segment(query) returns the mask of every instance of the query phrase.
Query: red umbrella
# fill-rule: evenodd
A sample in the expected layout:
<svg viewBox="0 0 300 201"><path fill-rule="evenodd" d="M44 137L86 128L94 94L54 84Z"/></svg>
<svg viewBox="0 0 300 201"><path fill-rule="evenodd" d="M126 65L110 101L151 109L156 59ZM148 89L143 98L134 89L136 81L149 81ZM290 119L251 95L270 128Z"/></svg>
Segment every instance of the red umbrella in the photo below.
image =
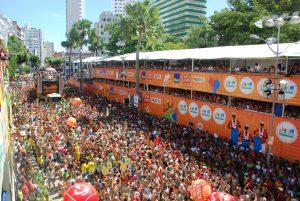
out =
<svg viewBox="0 0 300 201"><path fill-rule="evenodd" d="M77 123L76 119L72 117L69 117L66 122L66 124L70 127L75 127Z"/></svg>
<svg viewBox="0 0 300 201"><path fill-rule="evenodd" d="M199 179L192 182L191 186L187 187L189 188L187 189L191 196L191 199L195 201L206 201L209 195L211 195L212 192L210 184L206 180L200 179Z"/></svg>
<svg viewBox="0 0 300 201"><path fill-rule="evenodd" d="M74 98L72 101L72 103L73 105L78 107L79 106L82 104L82 100L79 98Z"/></svg>
<svg viewBox="0 0 300 201"><path fill-rule="evenodd" d="M216 192L212 193L208 198L208 201L235 201L235 198L231 195L227 193L223 192Z"/></svg>
<svg viewBox="0 0 300 201"><path fill-rule="evenodd" d="M97 191L93 186L87 183L83 182L72 185L67 191L66 191L63 197L63 200L66 201L98 201L100 200L99 195Z"/></svg>

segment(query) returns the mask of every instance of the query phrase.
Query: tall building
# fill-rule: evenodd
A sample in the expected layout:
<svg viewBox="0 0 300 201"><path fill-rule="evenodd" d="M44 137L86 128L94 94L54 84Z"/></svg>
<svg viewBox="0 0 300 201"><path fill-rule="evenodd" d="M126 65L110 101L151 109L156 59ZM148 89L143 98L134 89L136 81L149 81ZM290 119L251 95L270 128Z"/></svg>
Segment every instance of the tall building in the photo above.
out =
<svg viewBox="0 0 300 201"><path fill-rule="evenodd" d="M152 0L153 5L158 6L160 16L163 24L167 33L175 35L182 38L187 34L188 29L195 25L200 25L202 24L199 17L206 14L206 4L207 0L180 0L182 1L174 0Z"/></svg>
<svg viewBox="0 0 300 201"><path fill-rule="evenodd" d="M26 47L29 51L30 52L38 56L41 62L41 63L43 67L45 55L44 54L44 35L42 30L40 29L30 27L27 23L22 30L24 34L24 43Z"/></svg>
<svg viewBox="0 0 300 201"><path fill-rule="evenodd" d="M44 53L45 57L53 57L54 53L54 43L52 42L44 42Z"/></svg>
<svg viewBox="0 0 300 201"><path fill-rule="evenodd" d="M22 41L23 41L23 32L21 28L17 22L12 20L8 17L0 13L0 36L4 37L2 38L7 38L8 35L11 34L15 35L18 38Z"/></svg>
<svg viewBox="0 0 300 201"><path fill-rule="evenodd" d="M133 3L137 1L138 0L113 0L113 15L124 15L126 14L125 9L125 5L129 3Z"/></svg>
<svg viewBox="0 0 300 201"><path fill-rule="evenodd" d="M108 11L103 11L99 16L99 22L96 22L95 25L94 25L97 32L97 35L105 42L103 43L108 43L110 38L110 34L109 33L105 31L105 26L113 21L114 21L115 17L112 12Z"/></svg>
<svg viewBox="0 0 300 201"><path fill-rule="evenodd" d="M85 0L66 0L66 32L68 33L74 24L78 21L84 19L85 15Z"/></svg>
<svg viewBox="0 0 300 201"><path fill-rule="evenodd" d="M10 30L11 28L11 33L16 36L22 41L24 40L24 35L22 29L19 25L17 21L12 21L11 27Z"/></svg>

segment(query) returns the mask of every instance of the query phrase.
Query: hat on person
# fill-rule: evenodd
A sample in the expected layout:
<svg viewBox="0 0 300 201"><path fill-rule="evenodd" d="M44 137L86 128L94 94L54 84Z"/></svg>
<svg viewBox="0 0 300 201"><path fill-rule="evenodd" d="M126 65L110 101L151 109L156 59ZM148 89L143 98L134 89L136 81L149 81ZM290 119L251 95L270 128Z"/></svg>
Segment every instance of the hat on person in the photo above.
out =
<svg viewBox="0 0 300 201"><path fill-rule="evenodd" d="M230 114L233 116L235 116L235 113L233 112Z"/></svg>
<svg viewBox="0 0 300 201"><path fill-rule="evenodd" d="M264 125L264 122L262 121L259 122L261 123L259 124Z"/></svg>
<svg viewBox="0 0 300 201"><path fill-rule="evenodd" d="M247 124L245 124L245 128L249 128L249 125Z"/></svg>

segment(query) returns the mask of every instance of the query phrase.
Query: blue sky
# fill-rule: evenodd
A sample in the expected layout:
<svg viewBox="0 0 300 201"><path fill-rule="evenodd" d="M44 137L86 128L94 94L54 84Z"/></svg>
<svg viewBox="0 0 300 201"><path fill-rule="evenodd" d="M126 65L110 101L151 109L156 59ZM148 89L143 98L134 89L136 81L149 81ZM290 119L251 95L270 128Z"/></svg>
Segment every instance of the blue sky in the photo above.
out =
<svg viewBox="0 0 300 201"><path fill-rule="evenodd" d="M65 39L65 0L1 0L0 12L6 15L12 19L18 21L21 26L22 26L26 23L33 27L39 28L43 30L45 37L45 41L55 42L55 50L58 51L63 50L60 46L60 42ZM97 21L99 15L101 11L106 10L112 10L112 0L86 0L86 19L93 21L93 22ZM218 11L222 9L227 6L227 0L208 0L207 6L208 8L207 12L209 17L214 11Z"/></svg>

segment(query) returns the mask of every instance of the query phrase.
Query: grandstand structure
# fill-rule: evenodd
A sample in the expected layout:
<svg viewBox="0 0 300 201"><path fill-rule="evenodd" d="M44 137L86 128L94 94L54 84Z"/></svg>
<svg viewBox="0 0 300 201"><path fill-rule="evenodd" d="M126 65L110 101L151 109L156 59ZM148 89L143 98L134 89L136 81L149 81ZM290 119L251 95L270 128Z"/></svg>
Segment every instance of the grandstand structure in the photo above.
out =
<svg viewBox="0 0 300 201"><path fill-rule="evenodd" d="M276 69L274 66L275 58L266 45L233 46L183 50L176 50L140 53L141 66L139 74L140 89L136 90L136 72L134 68L135 53L103 59L91 60L85 64L86 68L92 67L92 70L85 70L88 74L84 80L83 92L95 95L102 95L111 100L127 104L131 103L143 111L154 115L163 117L171 121L187 126L191 126L214 133L223 138L232 138L233 130L238 131L238 143L243 143L243 133L249 132L251 137L249 149L257 149L256 139L261 138L261 143L258 151L265 153L269 151L278 156L293 160L300 160L300 140L299 136L300 128L300 118L286 115L286 108L291 107L299 111L300 105L300 94L299 90L300 78L300 46L296 44L281 44L281 48L286 49L280 56L278 70L279 78L275 79L274 73ZM254 102L262 107L270 105L275 100L275 128L271 124L272 113L268 109L262 110L238 106L243 102ZM70 82L74 87L79 87L79 80L74 76ZM122 70L122 58L126 61L126 68Z"/></svg>

